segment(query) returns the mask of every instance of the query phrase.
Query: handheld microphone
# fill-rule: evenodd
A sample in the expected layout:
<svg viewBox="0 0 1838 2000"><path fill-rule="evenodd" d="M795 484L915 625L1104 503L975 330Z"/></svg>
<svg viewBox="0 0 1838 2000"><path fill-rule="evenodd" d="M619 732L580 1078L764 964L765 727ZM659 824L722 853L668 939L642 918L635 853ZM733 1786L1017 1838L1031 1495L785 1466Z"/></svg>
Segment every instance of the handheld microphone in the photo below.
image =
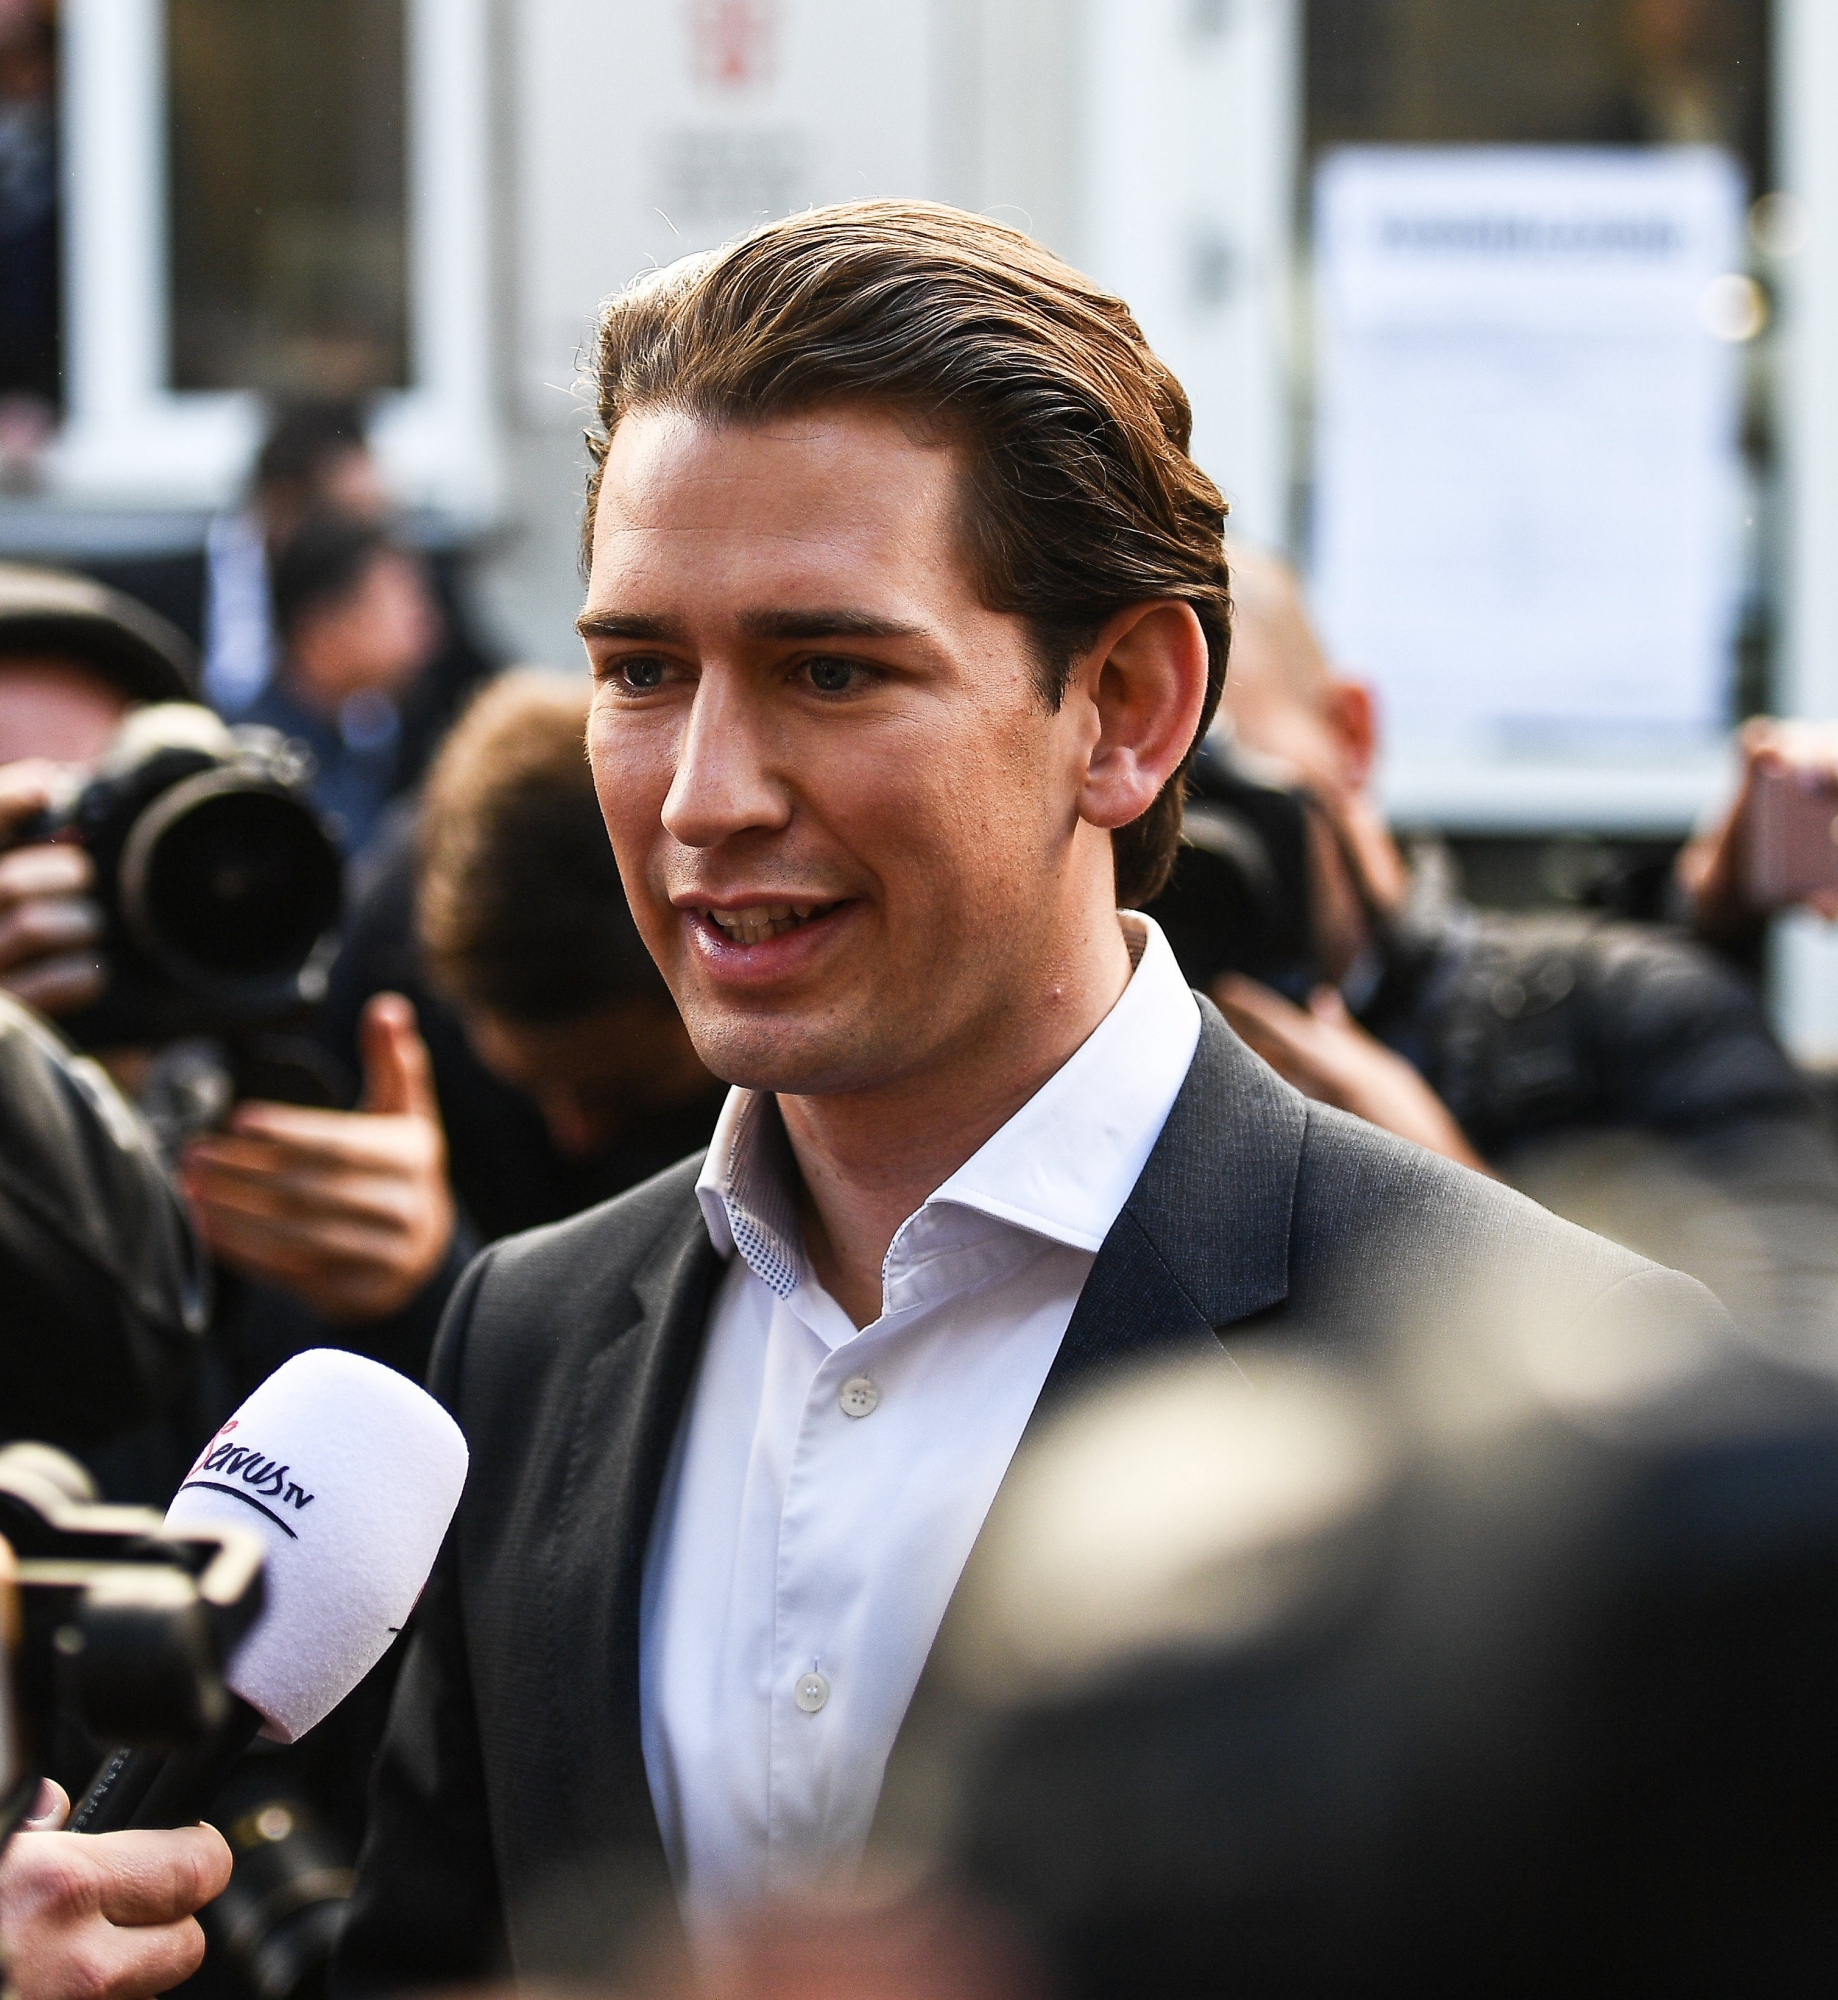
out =
<svg viewBox="0 0 1838 2000"><path fill-rule="evenodd" d="M464 1485L469 1455L459 1426L431 1396L394 1370L351 1352L321 1348L294 1356L263 1383L206 1445L169 1506L165 1527L176 1534L229 1525L254 1530L265 1546L266 1609L234 1653L223 1678L235 1699L230 1718L204 1741L174 1752L118 1749L105 1762L68 1823L77 1832L195 1822L254 1735L292 1744L339 1704L380 1659L403 1627L430 1573Z"/></svg>

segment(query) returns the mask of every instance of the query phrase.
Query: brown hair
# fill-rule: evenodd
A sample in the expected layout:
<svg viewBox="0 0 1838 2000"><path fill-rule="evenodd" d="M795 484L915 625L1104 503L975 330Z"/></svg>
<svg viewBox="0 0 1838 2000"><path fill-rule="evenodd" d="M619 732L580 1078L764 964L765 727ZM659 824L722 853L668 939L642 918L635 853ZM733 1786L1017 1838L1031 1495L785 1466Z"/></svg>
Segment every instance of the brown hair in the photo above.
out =
<svg viewBox="0 0 1838 2000"><path fill-rule="evenodd" d="M584 746L590 690L585 680L527 669L502 675L479 693L453 728L424 784L417 833L417 930L432 984L450 998L521 1023L550 1022L638 994L667 1001L667 991L632 919L596 799Z"/></svg>
<svg viewBox="0 0 1838 2000"><path fill-rule="evenodd" d="M1201 735L1218 702L1228 653L1230 609L1222 495L1188 455L1192 413L1178 381L1150 350L1127 307L1016 230L945 205L860 201L772 223L722 250L649 275L609 301L600 321L584 556L590 555L594 507L612 431L629 411L670 406L711 421L752 421L835 401L894 405L930 434L962 439L970 457L963 535L981 601L1028 622L1038 654L1042 700L1057 708L1076 658L1117 610L1156 597L1182 599L1196 612L1210 658ZM1148 812L1112 835L1119 904L1147 902L1165 882L1178 846L1184 778L1198 739Z"/></svg>

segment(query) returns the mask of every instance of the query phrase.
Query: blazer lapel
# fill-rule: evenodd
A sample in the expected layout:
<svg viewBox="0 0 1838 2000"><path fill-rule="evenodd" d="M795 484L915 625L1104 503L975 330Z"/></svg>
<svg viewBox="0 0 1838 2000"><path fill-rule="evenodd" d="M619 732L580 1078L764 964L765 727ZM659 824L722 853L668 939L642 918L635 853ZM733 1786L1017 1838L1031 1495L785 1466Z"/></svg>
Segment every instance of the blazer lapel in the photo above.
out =
<svg viewBox="0 0 1838 2000"><path fill-rule="evenodd" d="M640 1613L645 1556L664 1474L700 1354L714 1285L721 1268L693 1196L631 1283L641 1315L597 1352L581 1380L567 1482L551 1545L557 1550L550 1594L554 1696L563 1714L558 1741L573 1747L552 1775L561 1792L556 1817L584 1853L620 1852L630 1867L663 1869L666 1860L644 1765L640 1707ZM582 1755L586 1745L605 1745L604 1754Z"/></svg>
<svg viewBox="0 0 1838 2000"><path fill-rule="evenodd" d="M1070 1396L1132 1365L1183 1352L1214 1355L1234 1366L1222 1330L1280 1303L1287 1296L1290 1224L1307 1115L1305 1101L1243 1046L1211 1003L1200 997L1202 1031L1187 1077L1131 1196L1098 1252L1022 1442ZM894 1744L869 1846L897 1849L937 1802L924 1774L916 1770L911 1708Z"/></svg>
<svg viewBox="0 0 1838 2000"><path fill-rule="evenodd" d="M1201 997L1202 1031L1187 1077L1138 1182L1097 1256L1035 1410L1035 1422L1070 1394L1117 1368L1183 1347L1229 1351L1218 1330L1279 1303L1287 1294L1290 1222L1306 1117L1305 1101L1244 1047L1211 1004Z"/></svg>

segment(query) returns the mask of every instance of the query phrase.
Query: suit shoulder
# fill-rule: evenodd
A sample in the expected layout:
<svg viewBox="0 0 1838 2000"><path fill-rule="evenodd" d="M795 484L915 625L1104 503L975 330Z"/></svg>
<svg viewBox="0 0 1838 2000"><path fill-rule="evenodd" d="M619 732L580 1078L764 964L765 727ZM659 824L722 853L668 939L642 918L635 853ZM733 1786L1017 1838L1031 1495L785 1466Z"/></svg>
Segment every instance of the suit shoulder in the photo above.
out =
<svg viewBox="0 0 1838 2000"><path fill-rule="evenodd" d="M1659 1269L1632 1252L1559 1217L1514 1189L1338 1110L1310 1103L1297 1180L1294 1229L1300 1256L1325 1254L1331 1240L1353 1238L1368 1254L1383 1253L1421 1282L1459 1270L1498 1275L1536 1269L1593 1294L1640 1273Z"/></svg>
<svg viewBox="0 0 1838 2000"><path fill-rule="evenodd" d="M1730 1337L1728 1315L1708 1288L1552 1214L1513 1189L1327 1107L1310 1105L1297 1176L1290 1236L1289 1288L1282 1315L1292 1327L1342 1353L1374 1352L1390 1338L1494 1339L1505 1327L1579 1329L1649 1318L1672 1327L1689 1326L1716 1340Z"/></svg>

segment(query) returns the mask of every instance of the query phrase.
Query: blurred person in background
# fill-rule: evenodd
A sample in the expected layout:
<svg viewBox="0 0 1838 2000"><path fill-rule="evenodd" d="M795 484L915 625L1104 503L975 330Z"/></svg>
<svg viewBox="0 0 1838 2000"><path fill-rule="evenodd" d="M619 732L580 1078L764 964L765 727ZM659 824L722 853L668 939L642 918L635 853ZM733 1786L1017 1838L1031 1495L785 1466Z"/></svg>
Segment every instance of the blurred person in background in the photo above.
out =
<svg viewBox="0 0 1838 2000"><path fill-rule="evenodd" d="M1413 876L1367 785L1379 745L1371 691L1332 672L1310 627L1294 576L1272 556L1239 550L1234 565L1235 641L1222 715L1236 753L1250 752L1310 803L1309 881L1297 893L1311 913L1315 991L1289 998L1237 973L1213 981L1212 994L1244 1039L1296 1087L1448 1157L1499 1175L1568 1217L1705 1280L1754 1337L1838 1367L1838 1152L1812 1092L1769 1030L1754 986L1718 954L1676 928L1579 914L1523 915L1475 910L1445 894L1432 870ZM1743 821L1740 807L1695 863L1701 883L1726 880ZM1750 766L1774 738L1752 738Z"/></svg>
<svg viewBox="0 0 1838 2000"><path fill-rule="evenodd" d="M435 654L441 622L420 560L394 542L380 523L339 515L320 515L307 520L282 548L274 565L272 599L279 657L274 675L243 717L308 745L318 763L312 782L316 802L332 823L348 854L359 853L373 833L385 806L409 782L402 758L402 708Z"/></svg>
<svg viewBox="0 0 1838 2000"><path fill-rule="evenodd" d="M224 1410L298 1347L327 1343L354 1346L418 1374L464 1249L452 1241L443 1147L423 1050L407 1002L381 996L353 1024L353 1065L364 1076L364 1110L351 1112L245 1102L232 1118L264 1132L271 1180L311 1206L316 1232L313 1255L241 1275L272 1279L279 1290L221 1286L206 1369L175 1422L132 1442L95 1467L112 1497L160 1502ZM66 768L94 765L131 709L141 702L194 700L196 659L182 635L147 609L85 577L0 564L0 989L54 1024L95 1002L109 979L93 862L83 846L68 841L15 843L16 832L50 802ZM145 1065L111 1055L125 1082ZM234 1264L231 1243L219 1261Z"/></svg>
<svg viewBox="0 0 1838 2000"><path fill-rule="evenodd" d="M58 255L55 30L50 0L0 0L0 487L31 483L36 458L54 427L59 393L59 259Z"/></svg>
<svg viewBox="0 0 1838 2000"><path fill-rule="evenodd" d="M273 626L271 579L281 549L309 519L332 516L374 525L388 522L396 512L371 443L366 408L354 399L290 398L275 404L241 501L212 518L202 550L178 555L98 560L85 566L95 575L158 610L202 649L204 695L228 720L240 720L268 686L280 658ZM501 665L500 655L480 634L470 607L465 547L441 542L425 549L413 538L439 613L440 630L431 660L402 713L398 765L406 784L420 777L449 723L472 689Z"/></svg>
<svg viewBox="0 0 1838 2000"><path fill-rule="evenodd" d="M584 745L590 691L585 682L528 669L508 675L480 693L454 730L420 794L417 812L398 816L362 868L327 1006L328 1030L342 1053L372 993L394 990L412 998L429 1047L459 1207L480 1242L573 1213L634 1185L707 1141L722 1102L632 921L592 786Z"/></svg>
<svg viewBox="0 0 1838 2000"><path fill-rule="evenodd" d="M370 441L368 420L361 402L303 399L278 404L254 465L250 503L243 513L218 516L209 553L209 600L204 609L205 693L227 713L240 713L256 701L276 671L279 655L273 631L270 579L284 547L308 520L330 516L370 523L385 523L396 513ZM438 614L438 631L429 661L401 705L397 768L405 786L419 781L451 721L474 689L502 665L501 655L481 636L471 609L464 547L411 540Z"/></svg>
<svg viewBox="0 0 1838 2000"><path fill-rule="evenodd" d="M271 564L281 545L309 518L327 514L380 523L390 514L389 499L368 440L365 410L354 400L286 400L275 408L240 499L209 522L202 547L168 554L106 557L82 561L83 570L156 611L180 631L202 656L201 697L236 722L270 680L276 657L272 620Z"/></svg>
<svg viewBox="0 0 1838 2000"><path fill-rule="evenodd" d="M0 836L49 804L59 765L90 765L102 754L129 708L142 701L188 701L196 699L196 657L181 634L145 607L84 577L24 565L0 564L0 766L11 767L8 821ZM103 930L100 911L89 896L95 876L88 855L75 844L45 844L0 851L0 989L48 1016L72 1012L97 998L105 974L97 952Z"/></svg>
<svg viewBox="0 0 1838 2000"><path fill-rule="evenodd" d="M361 1113L250 1103L232 1113L227 1130L192 1142L181 1175L205 1240L231 1269L287 1293L360 1345L413 1374L421 1372L440 1308L467 1256L509 1230L559 1219L635 1184L708 1141L722 1096L696 1055L626 905L585 760L586 684L523 671L485 689L452 734L414 811L401 813L384 836L352 909L325 1016L329 1042L368 1079ZM276 1365L311 1336L270 1302L265 1315Z"/></svg>
<svg viewBox="0 0 1838 2000"><path fill-rule="evenodd" d="M257 456L246 509L216 517L208 546L208 599L202 608L206 695L227 714L240 714L254 703L271 681L280 657L273 629L270 579L283 548L308 520L328 516L384 524L395 512L369 436L367 413L358 401L300 399L279 403ZM444 544L424 548L417 538L412 542L438 613L438 632L430 659L401 705L397 767L405 786L419 780L452 719L475 688L502 665L501 655L481 636L471 609L465 548Z"/></svg>
<svg viewBox="0 0 1838 2000"><path fill-rule="evenodd" d="M267 686L276 665L269 576L272 557L310 517L332 514L362 521L382 521L388 510L387 497L369 443L363 409L353 401L287 403L277 410L258 453L244 506L215 515L206 534L203 617L204 693L222 713L234 717L245 711Z"/></svg>

